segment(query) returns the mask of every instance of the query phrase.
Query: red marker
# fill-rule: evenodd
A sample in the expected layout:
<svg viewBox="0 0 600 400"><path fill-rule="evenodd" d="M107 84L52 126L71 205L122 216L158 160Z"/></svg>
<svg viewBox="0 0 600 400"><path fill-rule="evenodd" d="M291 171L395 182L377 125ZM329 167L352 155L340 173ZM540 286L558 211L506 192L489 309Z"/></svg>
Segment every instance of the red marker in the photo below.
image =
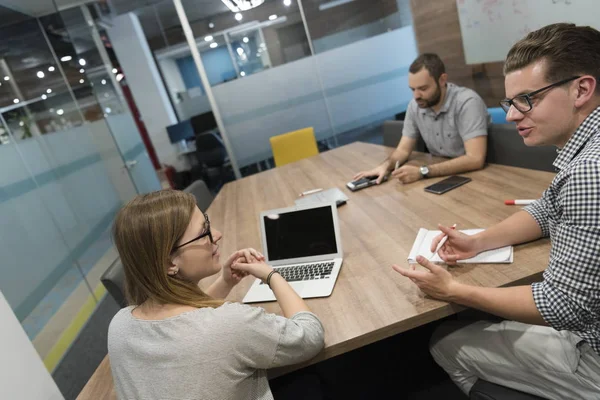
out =
<svg viewBox="0 0 600 400"><path fill-rule="evenodd" d="M535 199L521 199L519 200L506 200L504 201L505 205L528 205L536 201Z"/></svg>

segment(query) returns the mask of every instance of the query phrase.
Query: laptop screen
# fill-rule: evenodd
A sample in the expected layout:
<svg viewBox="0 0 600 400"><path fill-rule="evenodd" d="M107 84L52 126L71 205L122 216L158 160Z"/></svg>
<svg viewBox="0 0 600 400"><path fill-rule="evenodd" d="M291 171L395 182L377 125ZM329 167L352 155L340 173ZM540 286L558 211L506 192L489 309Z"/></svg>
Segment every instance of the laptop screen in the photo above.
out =
<svg viewBox="0 0 600 400"><path fill-rule="evenodd" d="M271 214L263 217L269 260L273 261L338 253L337 248L332 210L330 206L286 212L281 214Z"/></svg>

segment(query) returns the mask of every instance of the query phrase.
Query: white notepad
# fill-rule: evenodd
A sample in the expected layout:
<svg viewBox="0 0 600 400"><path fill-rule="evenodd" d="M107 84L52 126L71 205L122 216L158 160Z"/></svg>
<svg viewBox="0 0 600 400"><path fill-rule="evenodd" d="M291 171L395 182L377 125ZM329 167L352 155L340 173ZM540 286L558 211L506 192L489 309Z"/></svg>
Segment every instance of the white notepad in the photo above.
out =
<svg viewBox="0 0 600 400"><path fill-rule="evenodd" d="M415 265L417 256L420 255L430 260L435 263L439 263L443 262L437 253L431 258L433 254L430 250L431 244L434 238L442 232L438 230L432 231L422 228L420 228L412 248L408 257L408 262ZM457 261L457 263L513 263L513 246L507 246L500 248L483 252L472 258ZM460 230L467 235L474 235L484 230L482 229Z"/></svg>
<svg viewBox="0 0 600 400"><path fill-rule="evenodd" d="M330 203L335 202L338 207L343 204L349 199L342 191L337 188L333 188L322 191L309 195L301 197L295 201L295 205L305 205L311 203L317 202L326 203Z"/></svg>

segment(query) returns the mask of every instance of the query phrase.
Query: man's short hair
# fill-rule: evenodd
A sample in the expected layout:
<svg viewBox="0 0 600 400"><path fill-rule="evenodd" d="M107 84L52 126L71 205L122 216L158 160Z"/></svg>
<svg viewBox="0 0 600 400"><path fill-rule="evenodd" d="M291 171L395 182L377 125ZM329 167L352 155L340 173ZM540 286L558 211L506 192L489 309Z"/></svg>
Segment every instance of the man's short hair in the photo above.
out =
<svg viewBox="0 0 600 400"><path fill-rule="evenodd" d="M421 71L424 67L435 80L437 82L441 76L441 75L445 73L445 66L443 62L437 54L431 53L425 53L418 56L409 67L409 72L414 74Z"/></svg>
<svg viewBox="0 0 600 400"><path fill-rule="evenodd" d="M530 33L514 45L508 53L504 66L504 75L523 68L537 61L544 60L546 64L546 81L550 83L559 81L573 76L584 75L592 75L598 83L596 87L596 93L600 93L600 31L588 26L579 26L569 23L556 23L544 27Z"/></svg>

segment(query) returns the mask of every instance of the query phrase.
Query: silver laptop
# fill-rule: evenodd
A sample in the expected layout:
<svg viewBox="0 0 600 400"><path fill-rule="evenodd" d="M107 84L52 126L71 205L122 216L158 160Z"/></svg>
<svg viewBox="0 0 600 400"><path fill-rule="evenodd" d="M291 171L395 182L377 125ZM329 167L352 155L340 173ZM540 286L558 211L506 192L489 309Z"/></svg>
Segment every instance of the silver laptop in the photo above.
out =
<svg viewBox="0 0 600 400"><path fill-rule="evenodd" d="M267 211L261 213L260 220L263 250L267 263L273 266L290 284L302 298L325 297L331 294L342 264L342 252L336 203L314 203L306 205ZM275 297L269 286L256 279L243 300L244 303L275 301Z"/></svg>

